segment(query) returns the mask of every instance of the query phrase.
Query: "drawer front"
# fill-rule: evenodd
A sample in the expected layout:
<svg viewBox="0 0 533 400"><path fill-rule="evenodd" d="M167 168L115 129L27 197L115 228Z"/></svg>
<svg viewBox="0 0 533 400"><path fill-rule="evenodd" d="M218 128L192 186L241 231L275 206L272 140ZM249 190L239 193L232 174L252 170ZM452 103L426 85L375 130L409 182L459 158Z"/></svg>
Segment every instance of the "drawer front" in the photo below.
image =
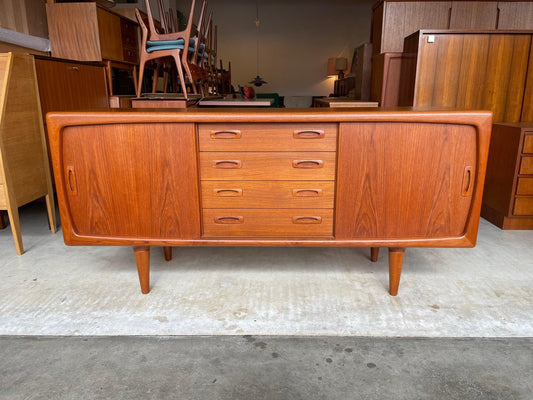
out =
<svg viewBox="0 0 533 400"><path fill-rule="evenodd" d="M521 197L515 199L514 210L513 214L515 215L522 216L529 216L533 215L533 197Z"/></svg>
<svg viewBox="0 0 533 400"><path fill-rule="evenodd" d="M7 195L5 191L5 185L1 184L0 185L0 210L3 209L5 209L7 206Z"/></svg>
<svg viewBox="0 0 533 400"><path fill-rule="evenodd" d="M281 124L199 124L199 135L200 151L284 151L288 150L293 151L335 151L337 138L337 124Z"/></svg>
<svg viewBox="0 0 533 400"><path fill-rule="evenodd" d="M264 209L260 210L238 209L203 209L203 236L243 236L266 237L289 237L328 236L333 236L333 210L300 209L292 210Z"/></svg>
<svg viewBox="0 0 533 400"><path fill-rule="evenodd" d="M518 181L517 189L516 194L519 195L533 195L533 178L519 178Z"/></svg>
<svg viewBox="0 0 533 400"><path fill-rule="evenodd" d="M523 156L521 160L520 170L519 173L522 174L533 174L533 156L528 156L530 157Z"/></svg>
<svg viewBox="0 0 533 400"><path fill-rule="evenodd" d="M333 181L335 177L335 152L269 152L259 153L233 152L229 153L223 152L200 152L200 168L202 180L326 180Z"/></svg>
<svg viewBox="0 0 533 400"><path fill-rule="evenodd" d="M324 181L202 181L201 185L202 191L202 204L204 208L303 208L332 209L334 205L334 182Z"/></svg>
<svg viewBox="0 0 533 400"><path fill-rule="evenodd" d="M523 153L525 153L529 154L533 153L533 133L531 134L525 134L524 139Z"/></svg>

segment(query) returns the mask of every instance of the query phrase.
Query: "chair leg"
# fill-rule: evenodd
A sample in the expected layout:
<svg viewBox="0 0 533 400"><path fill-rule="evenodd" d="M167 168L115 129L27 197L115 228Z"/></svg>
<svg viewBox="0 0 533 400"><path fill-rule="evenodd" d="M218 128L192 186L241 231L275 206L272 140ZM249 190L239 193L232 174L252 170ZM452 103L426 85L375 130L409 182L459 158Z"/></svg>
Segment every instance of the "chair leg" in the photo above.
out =
<svg viewBox="0 0 533 400"><path fill-rule="evenodd" d="M159 61L157 64L156 62L156 67L153 73L152 89L152 93L156 93L157 91L157 86L159 74L160 65Z"/></svg>
<svg viewBox="0 0 533 400"><path fill-rule="evenodd" d="M173 57L175 61L179 76L180 80L180 82L184 95L186 99L188 98L187 94L187 90L182 67L180 58L180 54L175 54Z"/></svg>
<svg viewBox="0 0 533 400"><path fill-rule="evenodd" d="M142 85L143 79L144 69L146 60L145 60L142 58L141 58L139 66L139 76L137 81L136 96L138 98L142 97L141 96Z"/></svg>
<svg viewBox="0 0 533 400"><path fill-rule="evenodd" d="M184 67L188 78L191 84L194 95L198 93L193 77L189 66L188 63L184 63L183 66Z"/></svg>

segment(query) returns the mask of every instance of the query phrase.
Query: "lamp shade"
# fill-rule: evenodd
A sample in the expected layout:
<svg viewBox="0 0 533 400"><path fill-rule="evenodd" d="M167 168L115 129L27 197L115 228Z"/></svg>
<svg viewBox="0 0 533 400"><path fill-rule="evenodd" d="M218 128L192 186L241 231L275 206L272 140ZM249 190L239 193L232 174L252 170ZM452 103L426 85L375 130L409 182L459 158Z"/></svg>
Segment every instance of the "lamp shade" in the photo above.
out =
<svg viewBox="0 0 533 400"><path fill-rule="evenodd" d="M345 58L330 58L328 59L327 68L327 75L330 76L337 76L341 70L344 73L346 73L348 68L347 63L347 59Z"/></svg>

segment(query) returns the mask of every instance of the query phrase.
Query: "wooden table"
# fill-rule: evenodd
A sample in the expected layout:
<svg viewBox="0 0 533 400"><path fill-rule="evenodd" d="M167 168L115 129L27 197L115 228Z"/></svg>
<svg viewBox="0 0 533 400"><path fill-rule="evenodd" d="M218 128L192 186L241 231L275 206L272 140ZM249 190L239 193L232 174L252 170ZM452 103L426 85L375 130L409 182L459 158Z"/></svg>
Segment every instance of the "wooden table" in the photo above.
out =
<svg viewBox="0 0 533 400"><path fill-rule="evenodd" d="M71 245L125 245L134 247L142 293L149 292L149 255L151 246L163 246L167 260L172 258L171 246L360 246L373 248L372 259L376 260L378 247L388 247L390 294L397 295L405 248L410 247L473 247L476 241L492 116L489 112L388 111L316 109L209 109L191 108L171 111L52 113L47 118L65 243Z"/></svg>

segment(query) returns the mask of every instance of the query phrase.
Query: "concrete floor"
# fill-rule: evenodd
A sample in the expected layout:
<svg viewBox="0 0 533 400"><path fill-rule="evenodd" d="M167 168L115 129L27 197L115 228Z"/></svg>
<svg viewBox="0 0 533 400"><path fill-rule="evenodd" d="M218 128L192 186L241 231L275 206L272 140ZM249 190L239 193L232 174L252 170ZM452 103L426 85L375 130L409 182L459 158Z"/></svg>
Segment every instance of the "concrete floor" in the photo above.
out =
<svg viewBox="0 0 533 400"><path fill-rule="evenodd" d="M533 339L448 339L315 337L309 338L252 336L238 337L233 336L197 337L110 337L92 338L76 337L64 338L0 337L0 399L159 399L262 400L366 399L497 400L531 400L533 391Z"/></svg>
<svg viewBox="0 0 533 400"><path fill-rule="evenodd" d="M165 263L162 248L151 251L152 289L149 295L141 295L132 249L124 247L69 247L64 245L61 233L54 235L48 230L43 203L21 208L21 225L26 254L17 257L9 228L0 231L0 335L97 335L256 335L422 337L533 337L533 231L503 231L485 221L481 221L477 246L472 249L421 248L406 250L399 295L392 298L388 293L388 265L386 251L377 263L370 263L368 248L176 248L174 260Z"/></svg>
<svg viewBox="0 0 533 400"><path fill-rule="evenodd" d="M21 222L26 254L17 257L9 228L0 233L0 399L308 399L533 399L533 231L502 231L482 219L476 249L407 249L399 295L393 298L387 294L387 257L383 254L378 264L369 263L368 249L316 248L176 248L174 261L166 263L161 250L152 252L152 291L148 296L140 293L132 249L117 247L66 247L60 234L52 235L47 228L44 206L37 203L21 208Z"/></svg>

